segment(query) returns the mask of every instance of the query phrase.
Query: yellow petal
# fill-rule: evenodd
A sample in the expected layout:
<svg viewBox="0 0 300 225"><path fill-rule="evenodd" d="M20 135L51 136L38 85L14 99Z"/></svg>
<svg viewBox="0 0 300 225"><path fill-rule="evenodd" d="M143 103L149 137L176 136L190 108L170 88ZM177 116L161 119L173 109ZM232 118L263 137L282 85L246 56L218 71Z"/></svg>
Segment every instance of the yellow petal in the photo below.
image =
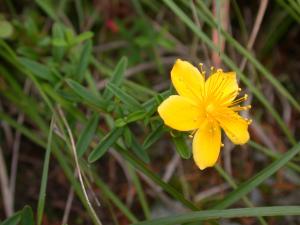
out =
<svg viewBox="0 0 300 225"><path fill-rule="evenodd" d="M189 98L195 101L195 102L199 102L203 97L202 98L202 94L204 83L204 78L203 76L198 69L189 63L189 62L178 59L175 63L173 67L171 72L171 76L172 82L175 88L179 95Z"/></svg>
<svg viewBox="0 0 300 225"><path fill-rule="evenodd" d="M225 73L221 71L218 71L210 76L205 83L206 96L211 97L215 100L217 100L222 105L227 105L231 103L236 97L238 93L238 86L235 72L229 72Z"/></svg>
<svg viewBox="0 0 300 225"><path fill-rule="evenodd" d="M160 106L158 108L158 112L161 117L164 121L164 123L174 129L181 131L186 131L193 130L198 128L200 124L200 111L198 106L191 100L185 97L184 97L177 95L172 95L162 102Z"/></svg>
<svg viewBox="0 0 300 225"><path fill-rule="evenodd" d="M220 125L224 130L226 134L229 138L234 144L244 144L249 140L248 123L245 119L232 110L228 108L223 108L223 109L219 111L218 116L215 117L219 121Z"/></svg>
<svg viewBox="0 0 300 225"><path fill-rule="evenodd" d="M202 170L208 167L213 167L216 162L218 158L220 152L221 142L221 131L219 125L215 122L205 122L205 124L197 131L195 136L193 140L193 156L196 163L198 167Z"/></svg>

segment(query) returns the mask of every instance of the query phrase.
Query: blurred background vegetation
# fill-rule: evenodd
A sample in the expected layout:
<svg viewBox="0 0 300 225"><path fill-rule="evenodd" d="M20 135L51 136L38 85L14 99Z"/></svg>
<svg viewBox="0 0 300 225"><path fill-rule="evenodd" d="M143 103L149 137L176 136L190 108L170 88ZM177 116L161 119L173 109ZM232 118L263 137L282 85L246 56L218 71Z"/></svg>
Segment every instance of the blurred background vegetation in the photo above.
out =
<svg viewBox="0 0 300 225"><path fill-rule="evenodd" d="M146 220L151 224L181 224L197 220L205 220L204 224L300 224L300 209L291 206L300 205L300 168L299 164L300 106L300 62L300 2L296 0L252 1L230 0L161 1L133 0L129 1L113 0L84 1L80 0L18 0L2 0L0 4L0 164L1 198L0 214L4 224L130 224ZM201 172L192 160L189 134L178 133L164 126L156 111L160 102L174 91L170 82L170 69L177 58L188 60L197 65L202 62L208 72L211 66L237 72L243 91L249 95L248 101L252 106L250 113L243 115L254 120L250 127L251 141L243 146L234 146L226 139L219 165ZM150 221L154 219L184 213L182 218L167 217L164 221ZM253 208L239 211L226 210L226 208ZM199 210L203 213L193 217L189 212ZM221 216L222 220L211 220Z"/></svg>

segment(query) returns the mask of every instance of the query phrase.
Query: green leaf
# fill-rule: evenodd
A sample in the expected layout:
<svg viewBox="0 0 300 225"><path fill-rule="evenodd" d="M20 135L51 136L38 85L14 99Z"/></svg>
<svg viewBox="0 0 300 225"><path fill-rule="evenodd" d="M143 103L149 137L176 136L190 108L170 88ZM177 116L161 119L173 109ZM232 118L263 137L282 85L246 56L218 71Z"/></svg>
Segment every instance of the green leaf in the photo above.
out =
<svg viewBox="0 0 300 225"><path fill-rule="evenodd" d="M67 47L68 46L68 42L65 40L59 39L57 38L53 38L51 42L53 46L58 47Z"/></svg>
<svg viewBox="0 0 300 225"><path fill-rule="evenodd" d="M2 222L1 221L0 225L19 225L22 217L22 211L19 211L13 214L13 215Z"/></svg>
<svg viewBox="0 0 300 225"><path fill-rule="evenodd" d="M68 45L67 44L64 39L64 32L63 25L60 24L60 23L56 23L53 25L52 32L52 46L53 44L52 52L53 56L55 60L55 61L60 62L58 61L62 60L64 53L64 47ZM65 45L63 46L59 46L55 45L55 41L58 42L64 42Z"/></svg>
<svg viewBox="0 0 300 225"><path fill-rule="evenodd" d="M127 57L122 57L115 68L111 77L109 81L108 82L113 84L118 87L122 83L124 74L127 67L128 62ZM103 95L103 96L106 101L110 100L113 96L113 94L107 89L105 89Z"/></svg>
<svg viewBox="0 0 300 225"><path fill-rule="evenodd" d="M129 123L145 118L146 112L142 110L137 110L139 111L136 111L123 118L120 118L116 120L115 124L117 127L121 127L124 126Z"/></svg>
<svg viewBox="0 0 300 225"><path fill-rule="evenodd" d="M58 21L58 18L55 13L55 10L54 10L52 5L50 5L50 1L39 0L35 0L36 4L51 18L55 21Z"/></svg>
<svg viewBox="0 0 300 225"><path fill-rule="evenodd" d="M94 35L94 33L90 31L85 31L87 32L84 32L80 34L75 38L74 42L76 42L73 44L78 44L84 41L91 39Z"/></svg>
<svg viewBox="0 0 300 225"><path fill-rule="evenodd" d="M154 129L145 139L143 144L143 148L146 149L147 149L153 145L156 141L158 141L165 132L164 130L164 126L162 123Z"/></svg>
<svg viewBox="0 0 300 225"><path fill-rule="evenodd" d="M11 37L13 33L13 27L10 22L6 21L0 21L0 38L5 38L3 39Z"/></svg>
<svg viewBox="0 0 300 225"><path fill-rule="evenodd" d="M125 126L127 127L124 127L124 131L123 135L125 144L127 146L131 146L132 144L132 138L133 134L132 136L131 131L129 128L130 127Z"/></svg>
<svg viewBox="0 0 300 225"><path fill-rule="evenodd" d="M89 64L91 56L92 50L92 42L91 40L87 40L84 44L82 50L78 64L76 70L76 74L73 76L77 79L76 80L80 81L83 79Z"/></svg>
<svg viewBox="0 0 300 225"><path fill-rule="evenodd" d="M128 106L128 109L132 111L141 110L142 108L141 104L134 98L118 87L111 83L108 83L107 86L108 90L110 91L124 103L124 104Z"/></svg>
<svg viewBox="0 0 300 225"><path fill-rule="evenodd" d="M245 208L241 208L222 210L204 210L197 212L192 212L186 213L179 215L173 215L169 217L162 218L140 222L135 223L132 225L169 225L180 224L199 221L215 219L224 218L240 218L244 217L267 216L277 216L300 215L300 206L274 206L272 207L265 207Z"/></svg>
<svg viewBox="0 0 300 225"><path fill-rule="evenodd" d="M229 194L221 201L213 208L215 209L221 209L226 208L233 204L243 197L251 191L260 184L267 179L282 167L286 164L296 155L300 152L300 143L296 145L290 150L284 154L282 154L281 158L278 159L272 163L270 165L242 184L235 190Z"/></svg>
<svg viewBox="0 0 300 225"><path fill-rule="evenodd" d="M21 225L33 225L35 224L34 219L34 217L32 209L30 206L25 206L22 211Z"/></svg>
<svg viewBox="0 0 300 225"><path fill-rule="evenodd" d="M103 110L106 108L106 105L104 101L97 96L96 96L91 92L77 82L73 80L69 79L66 79L67 84L68 84L75 93L88 103L97 107Z"/></svg>
<svg viewBox="0 0 300 225"><path fill-rule="evenodd" d="M88 158L88 160L90 163L94 162L103 156L107 151L118 139L122 134L123 132L123 128L115 128L109 132L100 142L91 153Z"/></svg>
<svg viewBox="0 0 300 225"><path fill-rule="evenodd" d="M77 153L80 158L83 154L84 154L88 147L90 142L92 139L95 133L96 129L98 125L99 118L99 114L97 113L91 117L83 130L80 135L76 146Z"/></svg>
<svg viewBox="0 0 300 225"><path fill-rule="evenodd" d="M131 148L129 147L131 147L134 153L142 160L146 163L149 163L150 161L150 159L146 151L145 150L140 144L134 135L132 135L132 145L127 147Z"/></svg>
<svg viewBox="0 0 300 225"><path fill-rule="evenodd" d="M57 80L56 78L49 68L42 64L27 58L19 57L19 62L34 75L39 78L44 80L52 82L56 82Z"/></svg>
<svg viewBox="0 0 300 225"><path fill-rule="evenodd" d="M175 145L176 149L176 150L182 158L187 159L189 159L191 156L191 151L189 147L187 146L185 138L183 136L179 136L177 137L173 137L172 139Z"/></svg>

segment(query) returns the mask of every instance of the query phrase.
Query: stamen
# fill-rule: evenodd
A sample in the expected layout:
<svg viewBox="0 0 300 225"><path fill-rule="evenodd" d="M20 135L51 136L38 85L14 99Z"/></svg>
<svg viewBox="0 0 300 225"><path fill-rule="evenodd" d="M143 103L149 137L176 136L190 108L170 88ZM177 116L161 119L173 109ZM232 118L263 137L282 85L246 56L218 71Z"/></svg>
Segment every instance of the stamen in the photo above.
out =
<svg viewBox="0 0 300 225"><path fill-rule="evenodd" d="M237 105L239 106L228 107L232 110L235 111L240 111L249 110L251 107L251 105L241 106Z"/></svg>
<svg viewBox="0 0 300 225"><path fill-rule="evenodd" d="M224 145L225 144L221 143L221 147L224 147Z"/></svg>
<svg viewBox="0 0 300 225"><path fill-rule="evenodd" d="M197 129L196 129L194 130L193 130L191 134L188 135L189 138L193 138L195 133L197 132Z"/></svg>
<svg viewBox="0 0 300 225"><path fill-rule="evenodd" d="M199 63L200 71L201 73L205 73L205 72L203 68L203 63Z"/></svg>
<svg viewBox="0 0 300 225"><path fill-rule="evenodd" d="M246 100L247 100L248 96L246 93L244 96L238 99L233 101L229 106L232 106L240 103Z"/></svg>

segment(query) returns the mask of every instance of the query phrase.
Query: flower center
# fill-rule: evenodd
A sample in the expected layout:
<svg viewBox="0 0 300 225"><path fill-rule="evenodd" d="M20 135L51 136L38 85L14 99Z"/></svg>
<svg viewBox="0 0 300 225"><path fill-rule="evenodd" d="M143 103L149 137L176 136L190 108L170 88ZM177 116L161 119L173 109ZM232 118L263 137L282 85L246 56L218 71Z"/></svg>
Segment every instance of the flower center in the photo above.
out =
<svg viewBox="0 0 300 225"><path fill-rule="evenodd" d="M214 111L215 107L216 106L212 103L210 103L206 106L205 111L206 109L206 113L210 114Z"/></svg>

